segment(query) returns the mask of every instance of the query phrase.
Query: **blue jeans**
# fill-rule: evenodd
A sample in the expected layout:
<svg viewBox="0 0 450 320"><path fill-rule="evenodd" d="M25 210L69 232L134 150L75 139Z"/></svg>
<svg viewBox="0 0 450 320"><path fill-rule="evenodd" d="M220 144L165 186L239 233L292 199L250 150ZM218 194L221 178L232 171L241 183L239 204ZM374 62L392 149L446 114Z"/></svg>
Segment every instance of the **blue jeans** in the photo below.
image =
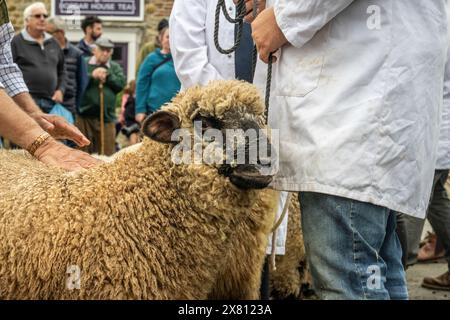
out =
<svg viewBox="0 0 450 320"><path fill-rule="evenodd" d="M402 251L396 232L396 212L383 207L350 199L323 194L307 192L300 192L299 197L302 215L302 226L307 257L311 270L315 292L322 299L408 299L408 294L404 269L401 262Z"/></svg>
<svg viewBox="0 0 450 320"><path fill-rule="evenodd" d="M52 109L55 104L55 102L49 99L33 97L33 99L40 109L45 113L49 113Z"/></svg>

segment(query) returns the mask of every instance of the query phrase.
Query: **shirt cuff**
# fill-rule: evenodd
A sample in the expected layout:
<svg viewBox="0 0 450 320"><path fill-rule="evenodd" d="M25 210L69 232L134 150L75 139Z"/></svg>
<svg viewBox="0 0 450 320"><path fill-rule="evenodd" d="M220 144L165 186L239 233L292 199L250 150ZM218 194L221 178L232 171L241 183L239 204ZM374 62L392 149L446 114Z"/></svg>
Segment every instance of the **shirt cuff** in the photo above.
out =
<svg viewBox="0 0 450 320"><path fill-rule="evenodd" d="M22 73L18 66L14 63L11 48L11 40L14 34L14 30L11 23L7 23L0 26L0 81L8 94L8 95L12 97L20 93L27 92L29 91L23 79Z"/></svg>
<svg viewBox="0 0 450 320"><path fill-rule="evenodd" d="M0 67L0 80L3 86L10 97L13 97L21 93L28 92L28 89L23 79L22 73L18 69L17 71L17 66L11 65L13 66L4 66Z"/></svg>

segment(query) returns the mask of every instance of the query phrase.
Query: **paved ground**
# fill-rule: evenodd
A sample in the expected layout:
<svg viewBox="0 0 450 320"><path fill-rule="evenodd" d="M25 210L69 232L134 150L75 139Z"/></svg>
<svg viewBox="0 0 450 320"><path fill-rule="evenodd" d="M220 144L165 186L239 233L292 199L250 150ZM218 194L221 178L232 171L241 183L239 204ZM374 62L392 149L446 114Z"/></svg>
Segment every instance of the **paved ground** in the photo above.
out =
<svg viewBox="0 0 450 320"><path fill-rule="evenodd" d="M429 276L437 276L443 274L447 269L447 264L442 261L438 263L421 264L417 264L407 269L407 277L409 289L410 299L413 300L450 300L450 291L429 290L421 287L421 283L423 278Z"/></svg>

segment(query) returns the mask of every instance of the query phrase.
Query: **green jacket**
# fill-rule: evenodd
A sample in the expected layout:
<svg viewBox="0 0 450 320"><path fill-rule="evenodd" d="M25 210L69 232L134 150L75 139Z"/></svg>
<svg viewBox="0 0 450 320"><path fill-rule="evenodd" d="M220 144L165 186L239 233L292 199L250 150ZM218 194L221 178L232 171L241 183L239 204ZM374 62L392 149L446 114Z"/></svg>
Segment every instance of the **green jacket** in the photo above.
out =
<svg viewBox="0 0 450 320"><path fill-rule="evenodd" d="M115 106L116 95L126 86L126 80L123 71L119 64L111 60L107 66L103 65L101 66L108 69L108 75L103 87L104 98L105 118L104 117L106 123L111 122L115 122L116 119ZM84 117L95 118L99 119L100 107L99 80L92 78L92 71L101 65L89 63L93 57L87 57L86 60L88 68L89 82L81 103L79 110L79 114Z"/></svg>

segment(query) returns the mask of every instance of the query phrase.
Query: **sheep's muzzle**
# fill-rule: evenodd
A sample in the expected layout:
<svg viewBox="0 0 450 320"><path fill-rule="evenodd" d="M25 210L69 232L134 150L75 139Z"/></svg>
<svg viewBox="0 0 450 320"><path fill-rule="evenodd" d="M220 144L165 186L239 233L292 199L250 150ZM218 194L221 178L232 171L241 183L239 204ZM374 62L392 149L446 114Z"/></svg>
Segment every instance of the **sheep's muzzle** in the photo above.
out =
<svg viewBox="0 0 450 320"><path fill-rule="evenodd" d="M272 176L267 176L261 175L259 171L253 166L241 166L233 170L229 177L230 180L233 184L242 189L262 189L267 187L272 181Z"/></svg>

